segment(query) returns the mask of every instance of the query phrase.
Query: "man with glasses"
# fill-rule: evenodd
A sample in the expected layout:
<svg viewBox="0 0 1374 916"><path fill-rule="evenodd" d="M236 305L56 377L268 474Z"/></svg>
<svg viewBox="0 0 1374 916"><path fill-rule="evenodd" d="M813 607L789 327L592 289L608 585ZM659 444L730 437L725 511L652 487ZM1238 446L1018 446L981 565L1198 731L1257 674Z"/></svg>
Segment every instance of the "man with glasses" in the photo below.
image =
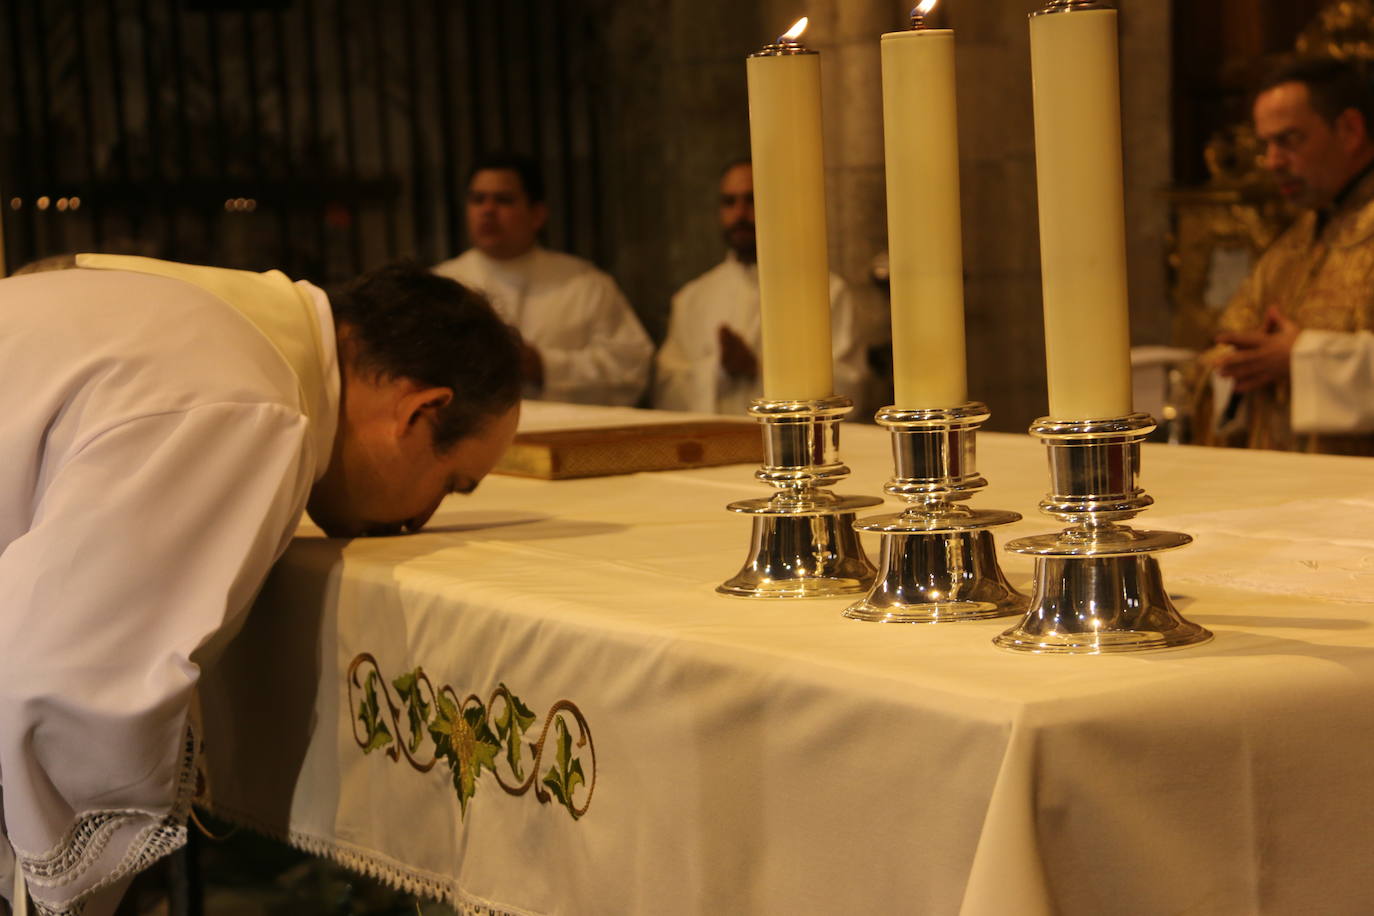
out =
<svg viewBox="0 0 1374 916"><path fill-rule="evenodd" d="M1216 371L1235 393L1219 399L1233 419L1234 443L1254 447L1374 455L1374 334L1374 209L1374 93L1357 65L1332 59L1307 59L1286 66L1265 81L1253 102L1254 127L1264 150L1262 165L1272 173L1283 196L1304 211L1265 253L1219 319L1218 348L1210 354Z"/></svg>

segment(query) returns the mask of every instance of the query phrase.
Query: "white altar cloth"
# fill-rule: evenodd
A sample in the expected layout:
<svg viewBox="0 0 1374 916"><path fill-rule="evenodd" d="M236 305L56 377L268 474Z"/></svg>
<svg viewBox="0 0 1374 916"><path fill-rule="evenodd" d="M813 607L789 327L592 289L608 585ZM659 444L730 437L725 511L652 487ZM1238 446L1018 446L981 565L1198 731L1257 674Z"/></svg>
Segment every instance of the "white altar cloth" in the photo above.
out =
<svg viewBox="0 0 1374 916"><path fill-rule="evenodd" d="M306 526L267 584L243 635L205 685L206 772L219 813L472 912L585 914L860 913L971 914L1366 913L1374 896L1374 593L1365 594L1374 546L1374 462L1365 459L1145 445L1142 484L1157 502L1136 524L1191 531L1195 545L1160 556L1166 585L1184 615L1216 632L1213 642L1185 650L1101 657L1037 657L991 646L1009 619L932 626L860 623L839 616L849 600L753 601L713 593L745 560L750 520L725 511L726 502L766 494L745 465L558 482L490 477L471 498L452 497L420 535L356 541L327 540ZM417 666L453 707L472 694L487 717L444 733L497 766L479 771L463 806L448 759L421 771L434 754L433 734L422 727L413 763L386 754L411 735L399 679ZM979 468L991 483L972 505L1020 511L1026 519L998 532L998 542L1057 527L1034 508L1048 485L1044 448L1027 435L980 435ZM854 471L838 492L876 494L892 472L888 436L878 428L846 423L840 452ZM491 754L502 711L501 684L529 711L520 760L526 778L542 728L546 738L534 785L521 792L504 753ZM1012 583L1029 588L1031 561L1002 553ZM567 806L540 780L551 771L573 789ZM555 718L569 730L568 754L559 765ZM364 754L380 720L393 741ZM575 706L592 738L580 748ZM369 726L365 684L378 696ZM599 415L618 425L629 415L619 409Z"/></svg>

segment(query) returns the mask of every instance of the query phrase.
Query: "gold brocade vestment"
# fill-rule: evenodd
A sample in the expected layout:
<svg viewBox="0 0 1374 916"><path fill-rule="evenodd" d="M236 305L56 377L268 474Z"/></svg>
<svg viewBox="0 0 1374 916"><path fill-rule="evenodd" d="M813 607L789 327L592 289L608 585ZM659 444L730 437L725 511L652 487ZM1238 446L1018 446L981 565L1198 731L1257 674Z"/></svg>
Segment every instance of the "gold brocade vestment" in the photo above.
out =
<svg viewBox="0 0 1374 916"><path fill-rule="evenodd" d="M1319 231L1317 211L1307 210L1268 248L1223 312L1217 324L1217 331L1248 331L1263 328L1266 311L1272 306L1303 329L1349 332L1374 330L1374 172L1367 173L1332 211ZM1374 435L1294 434L1289 419L1290 388L1287 381L1245 395L1248 423L1244 442L1204 435L1205 444L1245 445L1249 447L1343 454L1374 455Z"/></svg>

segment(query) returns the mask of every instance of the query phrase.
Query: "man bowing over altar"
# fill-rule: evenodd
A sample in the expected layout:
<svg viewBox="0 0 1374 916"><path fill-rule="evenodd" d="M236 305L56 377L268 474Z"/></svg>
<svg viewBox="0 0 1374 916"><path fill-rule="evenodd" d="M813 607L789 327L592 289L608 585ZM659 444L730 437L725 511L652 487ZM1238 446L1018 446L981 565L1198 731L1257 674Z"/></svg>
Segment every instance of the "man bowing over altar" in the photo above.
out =
<svg viewBox="0 0 1374 916"><path fill-rule="evenodd" d="M0 646L0 910L98 916L112 911L133 875L184 843L199 738L190 710L200 673L238 630L268 570L287 546L303 511L333 537L402 533L420 529L449 492L469 493L491 469L515 434L520 389L518 340L485 301L456 282L404 265L376 270L331 294L276 272L258 274L129 257L78 255L72 268L0 280L0 416Z"/></svg>

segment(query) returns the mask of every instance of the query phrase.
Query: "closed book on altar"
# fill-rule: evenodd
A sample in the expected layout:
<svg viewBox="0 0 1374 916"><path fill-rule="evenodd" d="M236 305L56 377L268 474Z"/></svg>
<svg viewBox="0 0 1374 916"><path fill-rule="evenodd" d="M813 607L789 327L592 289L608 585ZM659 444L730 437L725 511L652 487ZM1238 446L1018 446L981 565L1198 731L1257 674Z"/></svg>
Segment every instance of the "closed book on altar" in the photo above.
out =
<svg viewBox="0 0 1374 916"><path fill-rule="evenodd" d="M519 434L493 471L497 473L546 479L558 479L612 475L647 471L681 469L738 463L761 463L763 455L761 433L757 423L721 420L540 431Z"/></svg>

